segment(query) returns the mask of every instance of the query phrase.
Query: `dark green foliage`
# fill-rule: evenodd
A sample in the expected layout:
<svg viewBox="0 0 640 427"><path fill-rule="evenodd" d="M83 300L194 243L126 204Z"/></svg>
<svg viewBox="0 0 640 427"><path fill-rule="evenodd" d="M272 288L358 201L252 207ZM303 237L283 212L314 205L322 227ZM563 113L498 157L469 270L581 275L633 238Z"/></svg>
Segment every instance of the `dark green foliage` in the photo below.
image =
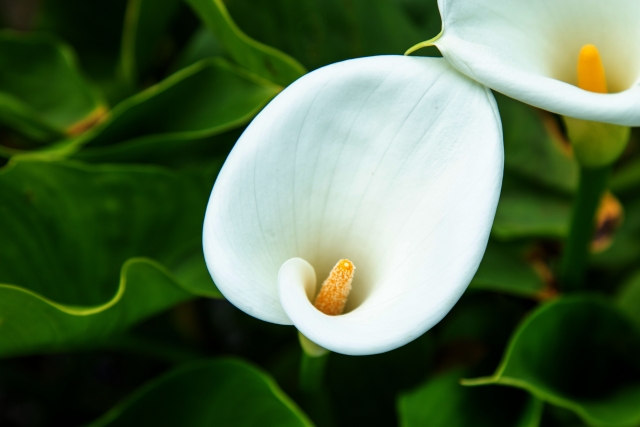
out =
<svg viewBox="0 0 640 427"><path fill-rule="evenodd" d="M491 377L468 380L466 385L503 384L525 389L544 401L573 410L589 424L596 426L636 426L640 421L640 408L637 404L640 398L640 330L611 303L600 298L584 296L573 296L563 298L540 307L525 320L516 331L495 374Z"/></svg>
<svg viewBox="0 0 640 427"><path fill-rule="evenodd" d="M127 400L90 425L94 427L109 426L136 426L140 425L202 427L213 425L235 427L249 426L300 427L312 425L307 419L268 376L247 364L239 361L223 359L186 365L168 373L138 390Z"/></svg>
<svg viewBox="0 0 640 427"><path fill-rule="evenodd" d="M207 199L221 165L246 125L276 94L307 71L341 60L377 54L398 54L441 31L436 0L111 0L102 2L74 0L0 0L0 62L0 425L13 427L66 426L297 426L562 427L637 427L640 423L640 135L635 128L627 151L613 170L609 187L625 209L622 225L598 230L613 238L610 248L591 255L585 286L591 295L568 293L558 279L559 259L568 230L579 173L559 117L496 94L504 130L505 172L502 192L487 251L469 290L441 323L406 346L384 354L359 357L330 354L326 360L326 375L320 390L310 393L298 387L300 352L295 328L260 322L225 302L206 271L201 246L202 225ZM418 54L439 55L436 48Z"/></svg>
<svg viewBox="0 0 640 427"><path fill-rule="evenodd" d="M100 96L82 76L77 68L74 54L69 47L50 37L20 35L13 32L0 32L0 121L37 140L50 140L79 132L83 121L92 120L92 116L104 114L105 106Z"/></svg>

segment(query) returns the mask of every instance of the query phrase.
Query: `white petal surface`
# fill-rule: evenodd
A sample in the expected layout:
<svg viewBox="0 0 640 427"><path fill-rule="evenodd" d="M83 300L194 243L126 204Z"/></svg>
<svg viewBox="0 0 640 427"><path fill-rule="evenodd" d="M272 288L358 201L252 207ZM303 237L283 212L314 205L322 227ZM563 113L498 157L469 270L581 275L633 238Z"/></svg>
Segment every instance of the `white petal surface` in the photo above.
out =
<svg viewBox="0 0 640 427"><path fill-rule="evenodd" d="M499 197L503 164L501 125L494 100L489 90L455 71L443 59L395 56L381 56L351 60L327 66L304 76L282 92L252 122L233 149L216 182L206 214L204 233L205 258L214 280L227 299L247 313L270 322L295 325L309 339L330 350L347 354L371 354L390 350L415 339L441 319L465 291L483 255ZM320 284L340 258L349 258L357 268L345 315L330 317L314 309L310 301L312 272Z"/></svg>
<svg viewBox="0 0 640 427"><path fill-rule="evenodd" d="M537 107L570 117L633 126L640 126L640 2L636 0L498 0L438 0L443 22L443 36L434 43L450 63L464 74L506 95ZM577 60L580 49L587 44L594 44L601 52L610 94L600 94L584 91L575 86L577 79Z"/></svg>

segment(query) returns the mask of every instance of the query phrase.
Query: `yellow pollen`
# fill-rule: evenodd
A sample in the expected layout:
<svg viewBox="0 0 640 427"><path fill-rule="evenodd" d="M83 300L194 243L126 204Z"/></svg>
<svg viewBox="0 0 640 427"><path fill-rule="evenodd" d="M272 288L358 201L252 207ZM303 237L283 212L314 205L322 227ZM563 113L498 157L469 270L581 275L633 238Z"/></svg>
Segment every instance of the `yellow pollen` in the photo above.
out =
<svg viewBox="0 0 640 427"><path fill-rule="evenodd" d="M583 46L579 53L577 69L578 83L578 87L588 91L600 93L607 93L607 87L605 71L598 49L593 44L588 44Z"/></svg>
<svg viewBox="0 0 640 427"><path fill-rule="evenodd" d="M348 297L352 287L351 285L356 268L350 260L346 259L341 259L332 269L328 277L322 285L320 291L316 297L314 305L317 309L325 314L334 316L342 314Z"/></svg>

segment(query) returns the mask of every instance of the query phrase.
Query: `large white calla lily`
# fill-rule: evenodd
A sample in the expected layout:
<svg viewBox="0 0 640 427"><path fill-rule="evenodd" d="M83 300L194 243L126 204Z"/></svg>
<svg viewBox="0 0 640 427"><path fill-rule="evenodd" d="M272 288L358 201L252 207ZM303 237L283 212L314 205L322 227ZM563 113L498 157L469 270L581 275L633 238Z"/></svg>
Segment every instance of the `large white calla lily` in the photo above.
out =
<svg viewBox="0 0 640 427"><path fill-rule="evenodd" d="M503 159L501 125L491 91L455 71L442 59L393 56L382 56L351 60L324 67L302 77L276 97L252 122L231 152L215 184L206 213L204 228L204 249L208 267L223 296L246 313L269 322L294 325L310 340L332 351L353 355L372 354L391 350L415 339L440 320L461 296L475 272L485 250L501 187ZM314 295L335 264L342 258L351 260L357 269L344 315L328 316L313 306Z"/></svg>
<svg viewBox="0 0 640 427"><path fill-rule="evenodd" d="M537 107L566 116L586 120L630 126L640 126L640 3L636 0L476 0L472 1L454 0L437 0L443 21L443 31L438 38L420 45L436 45L447 60L459 71L501 93ZM595 45L599 49L607 76L608 94L593 93L576 87L577 81L576 64L581 47L589 44Z"/></svg>

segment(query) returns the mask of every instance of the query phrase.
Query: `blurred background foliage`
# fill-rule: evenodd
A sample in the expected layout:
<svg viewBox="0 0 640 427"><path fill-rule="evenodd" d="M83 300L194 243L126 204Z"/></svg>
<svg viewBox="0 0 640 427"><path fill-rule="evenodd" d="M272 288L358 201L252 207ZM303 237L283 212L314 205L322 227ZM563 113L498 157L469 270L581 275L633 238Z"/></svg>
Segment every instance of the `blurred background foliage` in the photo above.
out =
<svg viewBox="0 0 640 427"><path fill-rule="evenodd" d="M436 0L111 0L105 3L76 0L0 0L0 362L0 426L132 426L136 425L224 426L349 426L358 425L536 427L631 427L640 425L640 143L637 129L611 180L611 202L621 213L599 217L586 292L564 296L555 277L579 173L559 118L496 94L504 126L506 162L503 189L487 253L467 293L440 324L408 345L388 353L363 358L330 354L323 389L310 394L299 390L297 366L301 356L295 329L254 320L224 301L208 275L201 251L201 226L208 195L223 161L247 123L284 87L306 72L343 59L380 54L402 54L407 48L441 31ZM440 56L435 47L420 54Z"/></svg>

